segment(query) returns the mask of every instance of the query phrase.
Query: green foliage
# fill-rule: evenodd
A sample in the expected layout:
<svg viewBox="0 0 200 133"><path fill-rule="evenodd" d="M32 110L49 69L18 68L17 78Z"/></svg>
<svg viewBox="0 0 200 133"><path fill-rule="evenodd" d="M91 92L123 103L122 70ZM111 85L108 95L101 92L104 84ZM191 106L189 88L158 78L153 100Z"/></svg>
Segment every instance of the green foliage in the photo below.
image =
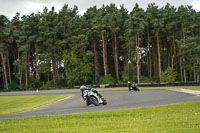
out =
<svg viewBox="0 0 200 133"><path fill-rule="evenodd" d="M113 75L109 74L108 75L101 77L100 76L99 83L102 84L112 84L110 85L115 84L116 81L115 80L112 76Z"/></svg>
<svg viewBox="0 0 200 133"><path fill-rule="evenodd" d="M127 84L127 81L119 80L118 80L116 84L120 85L124 84Z"/></svg>
<svg viewBox="0 0 200 133"><path fill-rule="evenodd" d="M67 86L67 82L66 79L62 79L58 81L57 86L60 87L66 87Z"/></svg>
<svg viewBox="0 0 200 133"><path fill-rule="evenodd" d="M168 67L165 71L161 73L161 81L164 82L175 82L177 77L177 73L170 67Z"/></svg>
<svg viewBox="0 0 200 133"><path fill-rule="evenodd" d="M37 70L38 68L38 73L42 74L46 74L46 73L50 72L50 68L48 64L41 63L40 65L39 63Z"/></svg>
<svg viewBox="0 0 200 133"><path fill-rule="evenodd" d="M54 81L51 80L47 81L44 85L43 83L42 88L49 88L54 86L53 82Z"/></svg>
<svg viewBox="0 0 200 133"><path fill-rule="evenodd" d="M23 89L27 89L25 84L22 84L18 86L20 87L18 88Z"/></svg>
<svg viewBox="0 0 200 133"><path fill-rule="evenodd" d="M150 78L142 76L141 77L140 82L143 83L158 83L159 81L159 77L154 77Z"/></svg>
<svg viewBox="0 0 200 133"><path fill-rule="evenodd" d="M129 78L129 74L125 73L123 73L122 77L122 81L125 83L127 83L127 81L131 80Z"/></svg>
<svg viewBox="0 0 200 133"><path fill-rule="evenodd" d="M91 80L92 68L92 64L89 62L88 62L87 58L83 58L82 60L74 53L76 52L71 52L65 51L63 54L64 64L65 72L66 76L67 84L72 86L78 84L87 84L88 81Z"/></svg>
<svg viewBox="0 0 200 133"><path fill-rule="evenodd" d="M17 87L19 87L18 83L16 81L12 81L12 82L8 84L8 88L11 90L15 90L20 88Z"/></svg>
<svg viewBox="0 0 200 133"><path fill-rule="evenodd" d="M37 80L36 79L32 77L31 79L30 77L29 84L29 88L40 88L42 85L41 81Z"/></svg>

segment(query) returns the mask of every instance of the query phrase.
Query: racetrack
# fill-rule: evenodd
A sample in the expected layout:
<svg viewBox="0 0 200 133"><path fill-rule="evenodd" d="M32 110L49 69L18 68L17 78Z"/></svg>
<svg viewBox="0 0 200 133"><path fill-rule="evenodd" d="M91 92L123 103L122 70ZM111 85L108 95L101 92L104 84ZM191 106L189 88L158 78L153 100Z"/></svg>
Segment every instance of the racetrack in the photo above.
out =
<svg viewBox="0 0 200 133"><path fill-rule="evenodd" d="M34 116L55 115L60 114L67 114L76 113L87 112L105 110L119 109L126 108L144 107L149 106L163 105L168 104L181 102L192 101L200 101L200 96L198 96L181 92L174 91L170 90L152 89L146 89L142 90L139 92L135 92L133 91L129 92L127 88L127 90L109 91L104 91L100 92L107 101L108 105L93 106L93 105L87 107L81 96L80 92L74 92L69 94L75 94L75 95L69 98L58 101L54 103L37 108L30 111L19 113L14 114L0 115L0 119L7 118L23 117ZM67 93L63 93L61 94L65 94Z"/></svg>

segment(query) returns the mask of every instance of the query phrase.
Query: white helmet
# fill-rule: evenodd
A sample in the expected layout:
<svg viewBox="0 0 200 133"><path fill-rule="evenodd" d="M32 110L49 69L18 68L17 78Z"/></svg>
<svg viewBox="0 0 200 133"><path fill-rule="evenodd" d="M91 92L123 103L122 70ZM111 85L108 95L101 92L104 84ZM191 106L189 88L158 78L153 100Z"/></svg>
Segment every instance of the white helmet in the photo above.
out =
<svg viewBox="0 0 200 133"><path fill-rule="evenodd" d="M82 90L83 89L87 89L87 87L83 85L79 88Z"/></svg>

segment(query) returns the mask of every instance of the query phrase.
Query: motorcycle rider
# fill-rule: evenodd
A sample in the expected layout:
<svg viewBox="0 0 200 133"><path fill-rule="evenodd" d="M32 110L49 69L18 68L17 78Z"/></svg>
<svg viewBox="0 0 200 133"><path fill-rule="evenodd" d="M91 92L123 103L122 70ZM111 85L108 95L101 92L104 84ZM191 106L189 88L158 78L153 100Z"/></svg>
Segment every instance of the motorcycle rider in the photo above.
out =
<svg viewBox="0 0 200 133"><path fill-rule="evenodd" d="M86 99L84 97L84 91L87 90L85 91L90 90L91 90L95 93L102 98L103 98L101 94L100 94L95 90L90 87L88 87L84 85L83 84L80 88L82 95L80 95L84 98L82 99Z"/></svg>
<svg viewBox="0 0 200 133"><path fill-rule="evenodd" d="M84 101L86 101L86 106L90 106L88 105L93 104L96 106L99 106L99 104L107 105L107 102L104 98L104 97L91 87L89 86L82 85L81 87L80 85L81 95Z"/></svg>
<svg viewBox="0 0 200 133"><path fill-rule="evenodd" d="M133 80L132 85L132 89L136 91L140 91L137 86L137 82L136 84Z"/></svg>
<svg viewBox="0 0 200 133"><path fill-rule="evenodd" d="M85 101L84 92L84 91L89 90L85 85L82 85L80 88L82 94L81 95Z"/></svg>

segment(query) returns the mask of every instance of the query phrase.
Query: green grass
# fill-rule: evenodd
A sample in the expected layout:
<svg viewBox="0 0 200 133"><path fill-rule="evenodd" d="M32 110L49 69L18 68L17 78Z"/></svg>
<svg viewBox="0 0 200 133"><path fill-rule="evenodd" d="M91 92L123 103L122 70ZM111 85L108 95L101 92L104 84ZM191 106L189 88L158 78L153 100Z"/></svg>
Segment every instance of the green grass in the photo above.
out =
<svg viewBox="0 0 200 133"><path fill-rule="evenodd" d="M139 87L139 89L185 89L192 90L196 90L200 91L200 86L171 86L167 87ZM99 91L112 90L128 90L128 87L118 87L114 88L101 88L95 89Z"/></svg>
<svg viewBox="0 0 200 133"><path fill-rule="evenodd" d="M186 103L182 103L169 105L149 107L128 109L124 109L107 111L102 111L86 113L65 115L46 116L38 117L15 118L7 119L0 119L0 132L3 133L39 133L88 133L92 132L99 133L119 133L117 132L126 133L131 133L135 132L142 133L200 133L200 102L188 102Z"/></svg>
<svg viewBox="0 0 200 133"><path fill-rule="evenodd" d="M200 91L200 86L184 86L180 88L192 90L196 90Z"/></svg>
<svg viewBox="0 0 200 133"><path fill-rule="evenodd" d="M200 92L200 86L170 86L166 87L141 87L141 89L182 89L195 90L199 90Z"/></svg>
<svg viewBox="0 0 200 133"><path fill-rule="evenodd" d="M49 96L43 95L36 95L34 96L1 96L0 99L0 115L5 114L20 112L26 111L43 105L51 103L64 98L71 96L72 95L47 95Z"/></svg>

